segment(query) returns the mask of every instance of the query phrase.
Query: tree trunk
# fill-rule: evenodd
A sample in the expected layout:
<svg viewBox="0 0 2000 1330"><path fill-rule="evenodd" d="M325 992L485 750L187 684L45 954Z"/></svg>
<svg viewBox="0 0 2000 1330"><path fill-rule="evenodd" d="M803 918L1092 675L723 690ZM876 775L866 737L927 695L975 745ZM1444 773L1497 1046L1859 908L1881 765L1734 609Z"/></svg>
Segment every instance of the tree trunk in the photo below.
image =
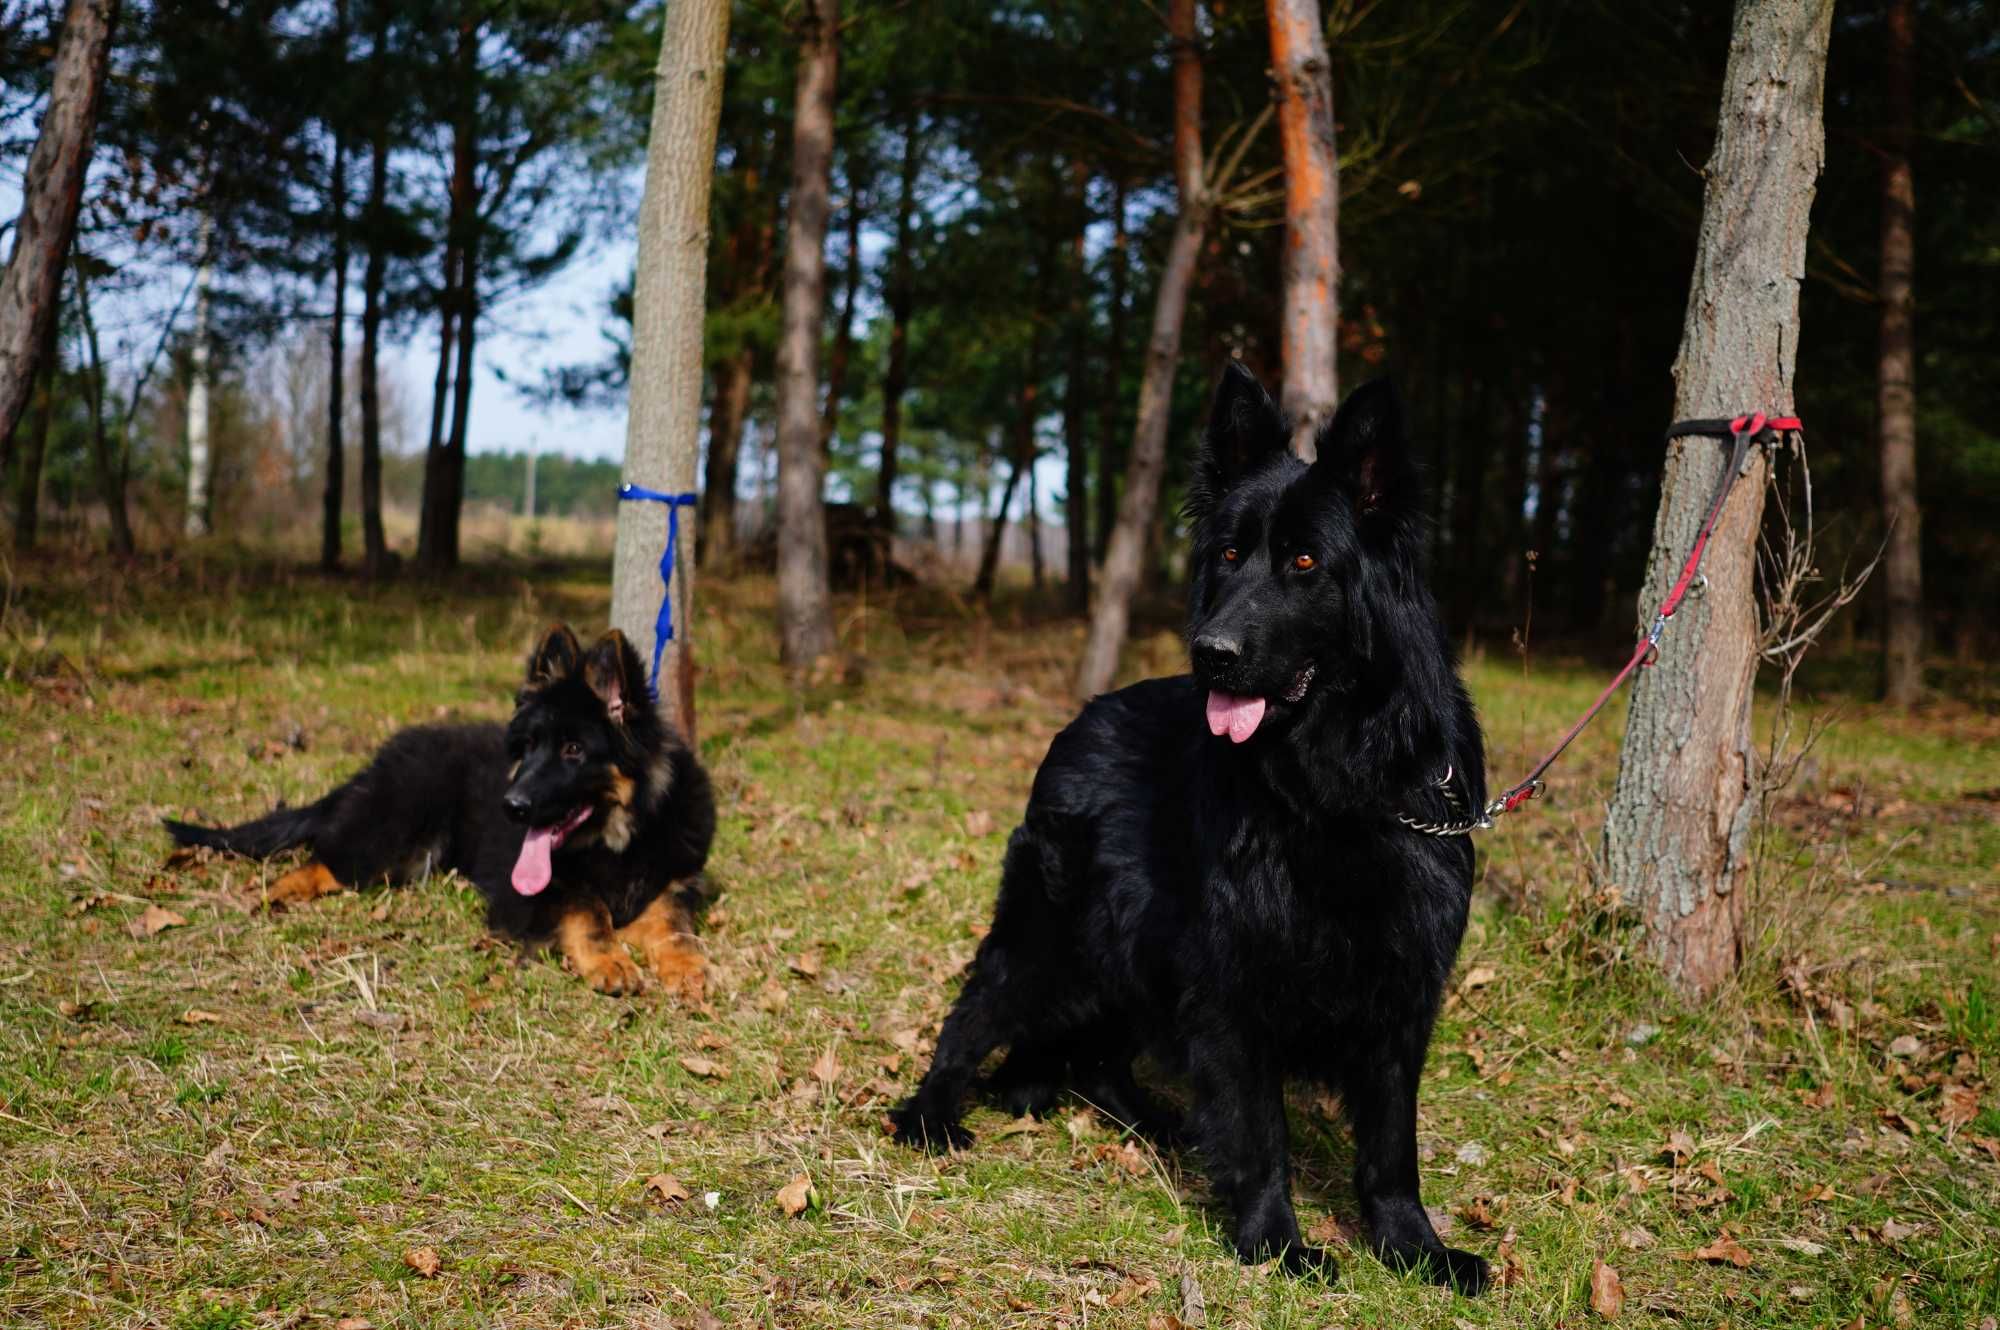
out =
<svg viewBox="0 0 2000 1330"><path fill-rule="evenodd" d="M0 280L0 439L12 435L36 383L40 351L47 342L49 325L56 319L62 271L71 247L91 151L112 31L120 8L115 0L70 0L56 52L49 101L23 176L23 201L15 229L13 249Z"/></svg>
<svg viewBox="0 0 2000 1330"><path fill-rule="evenodd" d="M755 352L746 344L735 356L719 364L714 371L716 385L711 414L706 469L701 500L701 538L697 547L704 568L721 571L730 569L735 561L736 496L742 437L754 380Z"/></svg>
<svg viewBox="0 0 2000 1330"><path fill-rule="evenodd" d="M333 254L332 258L333 304L329 336L329 371L327 459L323 495L323 523L320 564L323 571L337 570L341 560L345 470L344 433L344 394L346 291L349 261L349 226L346 178L346 121L343 113L333 123L333 152L329 201L333 226ZM343 66L346 61L348 0L338 0L336 7L336 32Z"/></svg>
<svg viewBox="0 0 2000 1330"><path fill-rule="evenodd" d="M893 497L897 480L901 437L902 400L907 387L907 332L913 304L912 250L914 201L921 149L915 112L905 117L896 222L896 248L888 297L891 321L887 366L884 374L880 457L875 522L883 531L895 532ZM928 524L929 499L926 493L925 504Z"/></svg>
<svg viewBox="0 0 2000 1330"><path fill-rule="evenodd" d="M1637 675L1605 837L1607 877L1644 918L1651 952L1683 994L1706 995L1729 976L1740 958L1743 923L1740 879L1755 801L1751 724L1752 684L1758 657L1754 564L1767 472L1763 453L1754 451L1706 550L1706 591L1686 601L1661 643L1658 665ZM1823 158L1822 99L1832 0L1738 0L1716 140L1706 171L1706 197L1680 350L1675 365L1675 418L1729 417L1748 411L1790 414L1809 215ZM1650 616L1680 574L1723 464L1715 440L1685 437L1669 444L1641 610Z"/></svg>
<svg viewBox="0 0 2000 1330"><path fill-rule="evenodd" d="M110 438L106 403L107 381L98 335L89 304L88 287L80 262L72 265L79 323L84 339L91 385L85 395L91 427L92 458L102 500L106 508L112 552L128 558L136 553L136 543L130 522L126 499L127 471L126 443L122 436L115 454Z"/></svg>
<svg viewBox="0 0 2000 1330"><path fill-rule="evenodd" d="M364 272L363 344L360 369L361 443L360 490L364 538L364 565L367 576L377 579L388 572L388 555L381 510L381 413L379 381L380 330L384 312L382 296L387 266L386 203L388 157L390 151L388 118L378 112L373 130L367 222L368 253ZM386 58L388 5L377 5L377 23L373 51L378 62Z"/></svg>
<svg viewBox="0 0 2000 1330"><path fill-rule="evenodd" d="M1043 571L1040 564L1038 523L1034 520L1033 468L1037 449L1035 436L1039 391L1039 370L1042 322L1035 318L1021 387L1009 477L987 532L982 557L971 593L978 601L990 600L994 588L1010 506L1024 477L1029 482L1029 512L1024 516L1023 527L1030 539L1030 556L1036 590L1042 587ZM1038 298L1036 308L1043 308Z"/></svg>
<svg viewBox="0 0 2000 1330"><path fill-rule="evenodd" d="M1318 0L1267 0L1267 17L1279 97L1278 118L1286 184L1286 229L1282 334L1283 378L1282 406L1293 422L1292 451L1309 462L1314 458L1314 434L1337 408L1338 251L1337 246L1338 184L1331 72Z"/></svg>
<svg viewBox="0 0 2000 1330"><path fill-rule="evenodd" d="M1066 600L1070 612L1081 615L1088 612L1091 553L1089 534L1088 463L1084 388L1087 371L1087 341L1090 319L1086 242L1090 218L1087 203L1088 171L1079 171L1079 222L1073 245L1069 275L1073 288L1063 410L1067 492L1064 507L1067 549Z"/></svg>
<svg viewBox="0 0 2000 1330"><path fill-rule="evenodd" d="M1123 493L1097 593L1077 683L1078 695L1085 700L1106 690L1114 677L1128 630L1131 598L1138 586L1164 468L1173 379L1178 364L1183 320L1209 212L1201 144L1201 60L1197 45L1195 0L1172 0L1168 18L1174 49L1175 156L1180 213L1157 295Z"/></svg>
<svg viewBox="0 0 2000 1330"><path fill-rule="evenodd" d="M634 294L630 408L622 477L627 483L675 496L695 491L700 428L709 199L728 43L730 0L678 0L666 10L649 137ZM691 634L696 527L694 514L654 501L626 501L619 504L612 590L611 622L654 666L654 687L667 719L692 743L695 737L694 658ZM727 484L733 499L735 453L747 391L750 352L746 347L736 362L744 393L736 402ZM670 588L661 584L661 561L672 523L677 524ZM663 593L671 599L670 640L655 640Z"/></svg>
<svg viewBox="0 0 2000 1330"><path fill-rule="evenodd" d="M1124 459L1120 439L1123 360L1129 254L1124 180L1120 177L1113 180L1112 243L1107 258L1111 266L1106 365L1098 457L1094 557L1099 564L1105 559L1118 510L1118 474Z"/></svg>
<svg viewBox="0 0 2000 1330"><path fill-rule="evenodd" d="M48 435L54 412L56 381L60 368L59 339L60 317L49 318L39 360L40 372L31 407L32 414L26 417L14 437L16 478L13 546L18 552L33 550L38 538L41 482Z"/></svg>
<svg viewBox="0 0 2000 1330"><path fill-rule="evenodd" d="M1027 490L1024 529L1028 539L1031 569L1031 585L1038 595L1045 589L1046 573L1043 555L1037 471L1032 451L1026 471Z"/></svg>
<svg viewBox="0 0 2000 1330"><path fill-rule="evenodd" d="M832 442L837 432L841 406L854 340L854 323L858 293L863 277L860 252L860 234L863 217L859 184L850 179L843 279L844 293L834 341L828 361L827 385L820 443L822 453L830 462Z"/></svg>
<svg viewBox="0 0 2000 1330"><path fill-rule="evenodd" d="M798 66L793 143L793 175L788 216L777 384L779 488L778 537L778 611L782 660L795 671L804 671L835 650L823 492L824 468L817 403L820 332L825 313L825 244L839 46L839 0L807 0Z"/></svg>
<svg viewBox="0 0 2000 1330"><path fill-rule="evenodd" d="M443 278L440 297L440 335L437 368L434 376L432 409L426 445L422 495L419 507L418 565L431 566L436 535L430 498L440 483L438 476L442 463L448 405L451 399L451 374L455 350L459 253L455 242L448 239L443 258Z"/></svg>
<svg viewBox="0 0 2000 1330"><path fill-rule="evenodd" d="M212 529L210 492L212 469L211 407L212 365L209 341L213 273L211 252L213 227L212 215L205 210L199 222L199 258L195 284L194 322L191 353L191 374L187 403L188 469L184 535L191 539L208 535Z"/></svg>
<svg viewBox="0 0 2000 1330"><path fill-rule="evenodd" d="M1884 697L1891 704L1907 708L1922 697L1923 620L1922 616L1921 521L1917 489L1913 327L1914 189L1909 153L1913 121L1914 18L1912 0L1893 0L1887 12L1886 77L1889 122L1884 145L1880 255L1879 407L1882 497L1888 533L1883 565L1887 614L1884 635Z"/></svg>
<svg viewBox="0 0 2000 1330"><path fill-rule="evenodd" d="M459 530L465 453L468 437L478 310L478 229L480 222L477 192L477 30L469 20L461 24L457 47L460 104L453 130L453 171L450 183L448 233L456 247L456 278L449 293L454 307L455 364L452 369L451 424L440 446L427 455L418 559L432 573L454 569L459 561Z"/></svg>

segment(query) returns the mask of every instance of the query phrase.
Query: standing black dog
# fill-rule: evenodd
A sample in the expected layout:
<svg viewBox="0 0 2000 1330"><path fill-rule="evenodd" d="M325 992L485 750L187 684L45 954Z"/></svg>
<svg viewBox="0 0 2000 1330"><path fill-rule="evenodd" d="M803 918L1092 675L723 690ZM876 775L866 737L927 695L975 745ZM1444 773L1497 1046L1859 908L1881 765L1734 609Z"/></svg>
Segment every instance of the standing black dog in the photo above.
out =
<svg viewBox="0 0 2000 1330"><path fill-rule="evenodd" d="M1219 1195L1233 1207L1240 1256L1332 1272L1332 1258L1303 1242L1290 1198L1285 1080L1302 1076L1338 1091L1355 1128L1355 1190L1378 1255L1471 1293L1488 1283L1485 1261L1441 1243L1419 1199L1415 1097L1433 1024L1466 922L1474 864L1469 843L1414 833L1396 815L1448 820L1443 781L1471 808L1485 801L1481 734L1420 569L1422 505L1395 392L1383 381L1358 389L1319 436L1312 466L1287 452L1288 425L1252 376L1233 364L1221 382L1187 512L1194 525L1189 629L1194 675L1148 681L1095 699L1054 741L1009 846L994 917L920 1087L895 1117L898 1138L934 1149L968 1145L958 1106L989 1051L1009 1048L992 1084L1015 1112L1043 1108L1068 1087L1131 1125L1172 1135L1172 1120L1131 1078L1134 1055L1149 1050L1187 1083L1193 1136Z"/></svg>
<svg viewBox="0 0 2000 1330"><path fill-rule="evenodd" d="M596 990L612 994L638 992L644 983L624 944L636 946L662 983L691 1000L703 996L706 964L695 937L692 910L716 823L712 789L698 760L649 700L642 661L615 629L586 652L567 625L555 625L535 648L509 724L414 727L392 737L364 770L311 805L277 811L235 828L207 828L169 820L165 826L178 842L263 858L304 844L312 861L278 879L267 895L273 905L299 904L343 888L451 869L464 874L487 899L489 925L516 938L553 936L572 969Z"/></svg>

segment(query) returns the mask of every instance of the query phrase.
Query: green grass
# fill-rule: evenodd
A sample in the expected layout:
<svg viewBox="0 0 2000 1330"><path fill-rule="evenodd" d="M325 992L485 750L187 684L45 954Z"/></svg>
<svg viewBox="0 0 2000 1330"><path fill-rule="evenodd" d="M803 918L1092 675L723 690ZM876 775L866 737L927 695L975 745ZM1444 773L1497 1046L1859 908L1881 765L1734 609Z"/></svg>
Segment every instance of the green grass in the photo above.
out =
<svg viewBox="0 0 2000 1330"><path fill-rule="evenodd" d="M1630 925L1596 898L1590 872L1623 714L1616 704L1557 770L1548 798L1482 839L1482 885L1425 1087L1420 1134L1426 1195L1464 1247L1513 1253L1515 1283L1473 1302L1395 1275L1354 1249L1330 1286L1239 1266L1193 1161L1157 1155L1075 1108L1037 1125L977 1109L973 1151L936 1161L894 1147L880 1117L912 1083L990 905L1001 850L1047 740L1069 715L1065 684L1082 630L1015 597L984 621L933 592L840 602L844 639L867 660L862 683L789 693L773 659L768 581L700 584L701 746L721 793L709 1006L593 996L552 961L484 938L475 895L455 880L343 895L287 916L250 913L245 895L274 869L222 859L168 867L159 815L235 817L322 792L397 727L441 715L503 716L526 643L552 617L598 627L606 608L601 566L487 567L445 589L335 583L232 557L169 564L19 569L0 647L0 1323L75 1326L598 1326L692 1324L701 1308L731 1325L1146 1325L1198 1288L1210 1326L1537 1326L1588 1324L1592 1262L1620 1270L1631 1324L1978 1326L2000 1312L2000 1161L1974 1139L2000 1137L2000 883L2000 724L1989 703L1942 703L1911 719L1853 703L1775 811L1754 892L1760 927L1739 985L1698 1008L1678 1004L1652 977ZM1500 779L1510 779L1600 686L1596 666L1495 653L1468 664ZM1297 1199L1308 1226L1354 1221L1347 1132L1304 1094L1294 1104ZM1163 621L1143 628L1128 660L1132 674L1173 669L1179 646ZM803 1171L819 1203L788 1219L773 1198ZM1945 1130L1947 1085L1976 1094L1973 1121ZM1684 1258L1728 1234L1751 1268ZM128 931L149 904L188 921L147 937ZM646 1181L664 1172L693 1198L662 1206ZM840 1070L828 1087L812 1071L829 1048ZM720 1079L690 1073L692 1055L721 1064Z"/></svg>

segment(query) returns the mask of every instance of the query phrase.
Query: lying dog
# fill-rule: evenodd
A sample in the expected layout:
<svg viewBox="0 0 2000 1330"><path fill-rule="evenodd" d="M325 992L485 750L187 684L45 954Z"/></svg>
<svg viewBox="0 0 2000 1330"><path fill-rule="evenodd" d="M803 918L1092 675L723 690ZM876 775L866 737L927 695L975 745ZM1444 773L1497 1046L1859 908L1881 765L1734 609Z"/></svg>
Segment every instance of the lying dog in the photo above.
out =
<svg viewBox="0 0 2000 1330"><path fill-rule="evenodd" d="M1356 1195L1379 1256L1474 1293L1488 1282L1484 1260L1441 1243L1419 1198L1416 1102L1427 1046L1467 917L1474 866L1469 841L1422 836L1397 820L1403 812L1438 822L1485 801L1481 735L1420 568L1423 506L1396 396L1383 382L1361 387L1320 433L1313 465L1289 454L1287 423L1249 373L1232 366L1219 389L1187 512L1194 523L1188 632L1194 674L1149 681L1094 699L1053 742L1008 848L994 916L920 1085L894 1119L899 1139L936 1150L968 1145L959 1104L991 1049L1008 1049L991 1083L1013 1111L1041 1111L1067 1088L1138 1128L1172 1136L1179 1126L1132 1078L1134 1056L1149 1052L1184 1084L1193 1108L1189 1126L1219 1197L1235 1210L1235 1243L1243 1259L1332 1272L1332 1257L1303 1242L1290 1197L1285 1082L1297 1077L1337 1091L1354 1126Z"/></svg>
<svg viewBox="0 0 2000 1330"><path fill-rule="evenodd" d="M572 969L600 993L636 993L644 983L624 944L635 946L667 988L696 1001L704 994L705 963L694 933L693 912L716 821L711 785L702 765L649 701L642 661L616 629L586 652L567 626L557 625L536 646L510 723L415 727L392 736L364 770L316 802L226 829L165 822L177 842L261 858L306 845L312 861L282 876L267 896L273 905L296 905L351 886L411 880L433 871L456 870L486 897L490 927L519 939L553 937Z"/></svg>

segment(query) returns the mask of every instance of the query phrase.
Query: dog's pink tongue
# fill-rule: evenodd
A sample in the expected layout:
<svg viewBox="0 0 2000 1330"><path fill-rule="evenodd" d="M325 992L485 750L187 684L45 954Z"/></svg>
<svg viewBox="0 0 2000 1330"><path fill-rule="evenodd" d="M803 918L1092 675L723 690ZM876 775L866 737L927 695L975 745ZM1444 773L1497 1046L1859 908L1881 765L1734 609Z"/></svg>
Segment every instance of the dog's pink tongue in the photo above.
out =
<svg viewBox="0 0 2000 1330"><path fill-rule="evenodd" d="M511 879L512 886L520 895L529 896L536 895L548 886L552 877L552 852L555 842L557 827L531 828L526 834Z"/></svg>
<svg viewBox="0 0 2000 1330"><path fill-rule="evenodd" d="M1228 735L1234 743L1242 743L1252 735L1260 723L1266 707L1266 701L1261 697L1244 697L1212 690L1207 697L1206 716L1211 733L1216 736Z"/></svg>

